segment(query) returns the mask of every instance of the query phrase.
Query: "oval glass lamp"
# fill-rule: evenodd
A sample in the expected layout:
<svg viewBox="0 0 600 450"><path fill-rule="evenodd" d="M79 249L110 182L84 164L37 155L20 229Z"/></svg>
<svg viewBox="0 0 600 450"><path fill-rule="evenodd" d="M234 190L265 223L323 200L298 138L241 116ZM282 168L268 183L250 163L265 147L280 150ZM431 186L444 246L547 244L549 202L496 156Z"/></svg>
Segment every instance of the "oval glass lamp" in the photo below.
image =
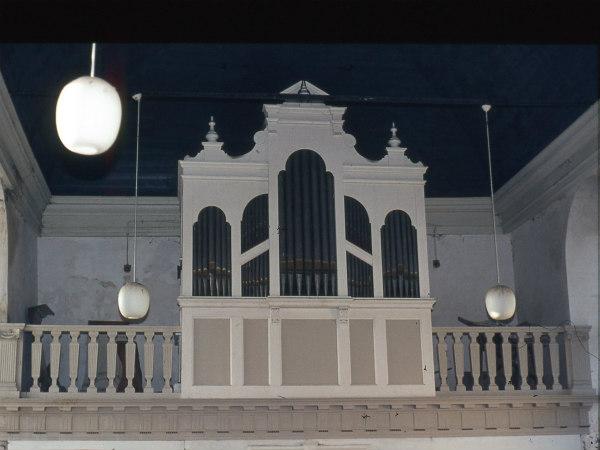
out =
<svg viewBox="0 0 600 450"><path fill-rule="evenodd" d="M135 282L127 282L120 288L118 295L118 307L121 314L125 319L136 320L144 318L148 313L150 302L150 297L148 289L143 284Z"/></svg>
<svg viewBox="0 0 600 450"><path fill-rule="evenodd" d="M509 287L501 284L497 284L488 290L485 295L485 303L487 312L491 319L499 321L509 320L514 316L516 308L516 298L513 290Z"/></svg>
<svg viewBox="0 0 600 450"><path fill-rule="evenodd" d="M114 87L100 77L82 76L67 84L62 90L59 96L56 107L56 125L59 137L64 146L71 151L84 155L98 155L108 150L114 143L119 131L122 113L120 97Z"/></svg>

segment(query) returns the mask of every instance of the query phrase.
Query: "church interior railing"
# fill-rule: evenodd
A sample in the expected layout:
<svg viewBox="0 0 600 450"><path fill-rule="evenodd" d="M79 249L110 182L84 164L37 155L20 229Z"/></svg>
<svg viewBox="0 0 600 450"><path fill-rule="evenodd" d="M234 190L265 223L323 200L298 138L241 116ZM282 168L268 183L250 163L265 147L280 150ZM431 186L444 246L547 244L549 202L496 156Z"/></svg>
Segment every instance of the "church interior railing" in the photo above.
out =
<svg viewBox="0 0 600 450"><path fill-rule="evenodd" d="M13 393L27 398L52 394L89 394L98 395L127 393L179 395L181 360L181 327L149 326L78 326L1 324L0 329L0 390L0 396ZM553 328L533 327L433 327L433 347L436 388L438 395L446 393L474 393L491 392L551 394L591 391L591 374L588 345L589 327L566 326Z"/></svg>

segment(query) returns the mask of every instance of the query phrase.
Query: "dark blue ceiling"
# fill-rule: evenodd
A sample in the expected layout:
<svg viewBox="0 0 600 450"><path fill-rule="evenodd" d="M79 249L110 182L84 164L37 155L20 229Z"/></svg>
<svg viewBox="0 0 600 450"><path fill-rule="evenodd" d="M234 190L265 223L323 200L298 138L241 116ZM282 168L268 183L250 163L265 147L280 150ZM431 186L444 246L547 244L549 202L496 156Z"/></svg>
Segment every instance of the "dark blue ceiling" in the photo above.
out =
<svg viewBox="0 0 600 450"><path fill-rule="evenodd" d="M409 147L408 156L427 165L427 196L477 196L489 194L481 102L496 104L490 116L495 182L499 188L596 100L598 91L597 47L589 45L414 45L204 44L99 44L95 73L115 85L124 100L124 120L115 146L103 156L91 157L76 156L61 147L54 126L54 106L61 87L73 78L89 72L89 44L1 44L0 67L32 148L54 195L129 195L133 194L135 105L130 96L138 91L148 95L142 104L140 194L176 196L177 160L197 152L205 134L209 115L214 115L227 152L240 155L251 149L253 134L263 127L262 101L232 98L275 94L302 78L308 80L333 95L371 97L386 100L376 104L355 102L347 109L345 130L356 137L359 152L375 160L383 155L392 120L396 122L403 145ZM186 95L223 94L223 99L189 98L174 99L173 93Z"/></svg>

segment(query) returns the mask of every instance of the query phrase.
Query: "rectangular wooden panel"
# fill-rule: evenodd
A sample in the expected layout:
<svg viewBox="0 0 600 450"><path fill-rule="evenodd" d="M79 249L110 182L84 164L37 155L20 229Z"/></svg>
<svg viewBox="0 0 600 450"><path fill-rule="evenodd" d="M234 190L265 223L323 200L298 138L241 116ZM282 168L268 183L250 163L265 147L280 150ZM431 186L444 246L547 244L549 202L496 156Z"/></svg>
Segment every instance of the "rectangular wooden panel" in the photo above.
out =
<svg viewBox="0 0 600 450"><path fill-rule="evenodd" d="M334 385L338 384L337 336L336 321L327 319L285 319L281 321L282 351L282 379L283 385Z"/></svg>
<svg viewBox="0 0 600 450"><path fill-rule="evenodd" d="M417 320L386 320L387 353L388 361L388 384L393 385L403 385L422 384L423 380L421 347L420 322Z"/></svg>
<svg viewBox="0 0 600 450"><path fill-rule="evenodd" d="M244 384L250 386L264 386L268 385L268 323L266 319L245 319L243 322L244 348Z"/></svg>
<svg viewBox="0 0 600 450"><path fill-rule="evenodd" d="M194 385L202 385L215 386L230 385L230 319L194 319Z"/></svg>
<svg viewBox="0 0 600 450"><path fill-rule="evenodd" d="M373 320L367 319L354 319L350 321L350 348L351 370L351 384L356 385L375 385L374 345L373 332Z"/></svg>

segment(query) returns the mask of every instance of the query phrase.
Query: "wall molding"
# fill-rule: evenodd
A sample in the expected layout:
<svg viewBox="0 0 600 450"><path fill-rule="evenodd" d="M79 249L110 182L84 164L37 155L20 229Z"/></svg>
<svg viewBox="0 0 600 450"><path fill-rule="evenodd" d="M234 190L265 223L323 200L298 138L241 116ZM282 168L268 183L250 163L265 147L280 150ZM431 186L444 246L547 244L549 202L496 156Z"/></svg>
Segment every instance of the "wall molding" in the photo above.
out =
<svg viewBox="0 0 600 450"><path fill-rule="evenodd" d="M591 106L565 130L503 186L496 193L496 204L505 232L510 232L529 219L542 212L552 203L558 199L573 192L581 181L598 172L598 113L599 103L597 102Z"/></svg>
<svg viewBox="0 0 600 450"><path fill-rule="evenodd" d="M493 234L491 215L491 205L489 197L450 197L448 198L426 198L425 203L427 226L428 233L457 235ZM498 233L502 233L502 228L498 216L496 218Z"/></svg>
<svg viewBox="0 0 600 450"><path fill-rule="evenodd" d="M52 196L43 216L42 236L55 237L108 237L125 236L128 230L132 234L133 205L134 197L80 196ZM468 198L425 198L425 204L428 233L445 234L467 235L474 234L491 234L490 205L488 197L472 197ZM177 197L140 197L138 207L138 232L140 236L165 237L180 237L180 218L179 203Z"/></svg>
<svg viewBox="0 0 600 450"><path fill-rule="evenodd" d="M0 74L0 180L6 196L15 206L27 221L39 232L42 222L42 214L50 199L50 192L39 166L30 146L1 73Z"/></svg>
<svg viewBox="0 0 600 450"><path fill-rule="evenodd" d="M438 395L434 398L388 399L300 400L277 399L269 400L185 400L163 395L158 398L140 398L139 394L132 394L121 400L64 399L62 393L60 404L54 399L3 399L0 409L0 440L41 440L56 439L67 440L110 440L116 437L127 440L284 439L443 437L581 434L589 430L588 411L594 400L594 395L580 396L564 394L487 394L469 395L452 394Z"/></svg>
<svg viewBox="0 0 600 450"><path fill-rule="evenodd" d="M133 221L134 197L82 196L53 196L43 215L42 236L65 237L107 237L133 235ZM159 237L180 237L180 217L178 197L140 197L138 201L138 236Z"/></svg>

